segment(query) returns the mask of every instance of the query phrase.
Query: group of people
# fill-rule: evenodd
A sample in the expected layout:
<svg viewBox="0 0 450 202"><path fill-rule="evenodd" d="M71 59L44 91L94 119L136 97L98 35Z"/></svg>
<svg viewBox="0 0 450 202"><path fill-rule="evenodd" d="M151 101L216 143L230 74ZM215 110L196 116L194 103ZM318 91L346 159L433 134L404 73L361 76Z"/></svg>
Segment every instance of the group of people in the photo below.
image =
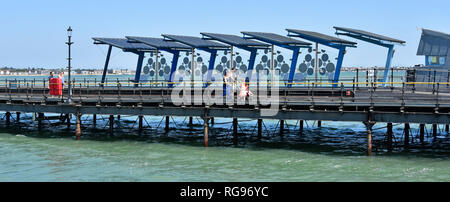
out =
<svg viewBox="0 0 450 202"><path fill-rule="evenodd" d="M245 101L247 97L252 96L253 94L249 89L249 82L248 77L245 77L241 83L240 84L240 88L238 89L238 77L235 66L231 70L231 71L227 69L225 72L223 81L225 90L224 94L227 96L227 100L230 100L231 98L232 93L236 91L239 90L239 98Z"/></svg>

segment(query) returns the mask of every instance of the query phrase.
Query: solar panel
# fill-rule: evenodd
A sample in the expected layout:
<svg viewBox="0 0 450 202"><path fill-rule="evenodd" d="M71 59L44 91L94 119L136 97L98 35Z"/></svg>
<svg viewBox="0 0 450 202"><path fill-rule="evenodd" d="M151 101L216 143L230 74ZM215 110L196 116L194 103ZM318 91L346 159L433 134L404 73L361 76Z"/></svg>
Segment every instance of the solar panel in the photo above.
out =
<svg viewBox="0 0 450 202"><path fill-rule="evenodd" d="M227 49L230 47L227 45L211 41L205 40L199 37L187 36L173 35L163 34L164 37L187 45L196 48L204 48L223 49Z"/></svg>
<svg viewBox="0 0 450 202"><path fill-rule="evenodd" d="M342 31L346 32L363 36L375 39L386 41L390 42L403 44L407 42L400 40L377 34L361 30L348 28L338 27L333 27L338 31Z"/></svg>
<svg viewBox="0 0 450 202"><path fill-rule="evenodd" d="M246 35L250 36L259 40L260 40L271 43L276 43L285 45L302 46L308 46L312 44L310 43L298 40L288 37L272 33L260 32L250 32L244 31L246 32L240 32Z"/></svg>
<svg viewBox="0 0 450 202"><path fill-rule="evenodd" d="M134 50L147 51L151 51L156 50L156 49L150 46L140 43L130 43L128 39L120 38L93 38L94 41L98 43L99 42L103 44L107 44L124 50Z"/></svg>
<svg viewBox="0 0 450 202"><path fill-rule="evenodd" d="M192 48L188 46L180 43L176 42L167 41L161 38L144 37L126 36L127 39L135 41L146 44L159 49L163 48L172 49L189 49Z"/></svg>
<svg viewBox="0 0 450 202"><path fill-rule="evenodd" d="M205 36L224 43L229 44L233 46L247 46L245 47L254 46L263 48L267 48L268 46L268 44L266 44L252 40L242 38L242 37L234 35L223 34L211 33L202 33L204 32L200 33Z"/></svg>
<svg viewBox="0 0 450 202"><path fill-rule="evenodd" d="M329 43L337 43L347 45L356 45L357 43L341 39L336 37L323 34L315 32L307 31L303 30L291 29L285 29L289 32L291 32L299 35L299 37L304 38L305 36L307 37L311 37L326 41Z"/></svg>

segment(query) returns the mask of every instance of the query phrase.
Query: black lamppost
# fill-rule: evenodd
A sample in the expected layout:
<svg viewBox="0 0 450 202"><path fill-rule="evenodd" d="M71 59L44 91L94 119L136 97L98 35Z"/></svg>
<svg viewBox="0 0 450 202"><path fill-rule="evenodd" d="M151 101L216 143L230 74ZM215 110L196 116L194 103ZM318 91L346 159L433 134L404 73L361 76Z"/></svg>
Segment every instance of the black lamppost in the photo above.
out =
<svg viewBox="0 0 450 202"><path fill-rule="evenodd" d="M73 43L72 41L71 43L72 31L72 30L70 26L69 27L67 30L68 38L68 42L65 43L68 45L68 56L67 61L68 59L68 99L68 103L71 103L72 88L71 81L71 50L71 46Z"/></svg>

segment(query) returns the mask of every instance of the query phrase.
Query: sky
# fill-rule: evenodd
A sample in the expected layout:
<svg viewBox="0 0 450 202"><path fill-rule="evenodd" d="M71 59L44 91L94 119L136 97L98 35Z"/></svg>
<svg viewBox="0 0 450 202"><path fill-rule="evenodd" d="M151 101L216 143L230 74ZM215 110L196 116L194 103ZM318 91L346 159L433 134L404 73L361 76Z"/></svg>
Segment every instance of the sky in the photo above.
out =
<svg viewBox="0 0 450 202"><path fill-rule="evenodd" d="M212 32L241 35L240 31L253 31L270 32L286 35L286 28L300 29L314 31L334 36L333 26L347 27L365 30L403 40L407 42L405 46L396 46L396 52L393 61L393 66L411 66L424 63L424 56L416 56L421 33L420 28L425 28L450 33L450 0L364 0L322 0L318 1L288 0L231 0L223 1L201 0L144 1L132 0L123 1L103 0L90 1L84 0L46 0L34 1L19 0L15 1L2 1L0 9L0 67L6 66L20 68L34 67L55 68L67 67L67 29L70 24L73 29L72 65L76 68L102 68L108 47L93 44L92 37L109 37L140 36L159 37L163 34L172 34L200 36L199 32ZM344 67L365 66L363 67L384 66L388 52L385 48L348 38L342 38L358 42L358 48L350 48L344 58ZM110 66L133 69L136 67L137 56L114 49Z"/></svg>

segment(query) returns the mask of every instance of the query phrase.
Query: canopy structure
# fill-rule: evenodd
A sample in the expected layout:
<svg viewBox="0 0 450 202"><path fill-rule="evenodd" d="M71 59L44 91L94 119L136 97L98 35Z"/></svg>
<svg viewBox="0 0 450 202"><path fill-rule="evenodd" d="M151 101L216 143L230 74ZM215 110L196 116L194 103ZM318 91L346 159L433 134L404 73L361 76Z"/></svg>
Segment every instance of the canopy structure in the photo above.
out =
<svg viewBox="0 0 450 202"><path fill-rule="evenodd" d="M102 87L105 82L108 66L109 64L112 47L115 47L121 49L125 52L130 52L134 53L138 55L138 60L136 69L135 80L134 82L139 82L140 72L141 67L142 69L143 58L144 60L144 54L147 52L152 52L156 51L156 49L150 46L140 43L133 43L128 40L129 39L121 38L101 38L96 37L92 38L94 40L94 44L100 44L109 45L108 51L106 59L102 76L101 84L100 84Z"/></svg>
<svg viewBox="0 0 450 202"><path fill-rule="evenodd" d="M255 39L267 43L271 44L271 52L272 64L273 64L273 53L274 55L273 47L274 45L294 51L293 54L290 69L288 80L289 85L288 83L287 87L290 87L294 77L295 69L297 62L300 48L310 48L311 43L306 42L298 40L288 37L272 33L260 32L252 32L245 31L241 32L244 36L243 39ZM270 67L273 68L274 64Z"/></svg>
<svg viewBox="0 0 450 202"><path fill-rule="evenodd" d="M339 50L337 63L333 80L333 86L337 88L337 83L339 80L340 73L345 53L346 47L356 47L357 43L345 40L335 37L315 32L293 29L286 29L288 32L288 36L297 37L317 43L316 44L316 58L318 58L319 51L318 48L318 43L329 47L334 48ZM316 66L319 64L316 62ZM317 76L317 71L316 74Z"/></svg>
<svg viewBox="0 0 450 202"><path fill-rule="evenodd" d="M269 45L267 44L252 40L243 38L235 35L222 34L214 33L210 33L202 32L201 34L203 35L203 39L208 40L213 40L221 42L230 45L230 58L231 56L230 64L233 64L233 47L237 47L244 50L249 51L250 53L249 63L247 69L247 75L250 76L251 72L254 68L257 50L260 49L268 49Z"/></svg>
<svg viewBox="0 0 450 202"><path fill-rule="evenodd" d="M407 42L400 40L385 36L365 31L361 30L341 27L334 27L336 30L336 35L342 35L350 37L370 43L381 46L387 48L388 48L388 52L386 64L384 74L382 81L382 82L386 82L388 77L392 59L395 51L394 50L394 45L397 44L403 45Z"/></svg>
<svg viewBox="0 0 450 202"><path fill-rule="evenodd" d="M173 85L170 83L173 75L173 74L176 70L177 65L180 52L181 51L190 51L192 47L176 42L167 41L162 38L144 37L130 36L126 36L127 39L134 42L138 42L143 44L148 45L156 49L156 60L155 64L156 76L156 80L158 81L159 70L158 55L159 51L165 51L170 53L174 55L173 56L171 67L171 70L169 78L169 85ZM139 75L140 73L141 69L140 71L139 69Z"/></svg>
<svg viewBox="0 0 450 202"><path fill-rule="evenodd" d="M208 68L208 72L207 76L206 83L210 82L211 78L211 73L214 68L215 61L217 52L219 50L228 50L230 49L229 45L227 45L220 43L203 39L199 37L190 36L172 35L166 34L162 34L162 37L163 35L165 41L171 42L178 42L185 45L189 46L191 49L192 54L191 67L194 67L194 53L195 49L197 49L210 53L210 58ZM191 77L192 82L194 79L194 75L192 72ZM169 86L172 87L171 83Z"/></svg>

